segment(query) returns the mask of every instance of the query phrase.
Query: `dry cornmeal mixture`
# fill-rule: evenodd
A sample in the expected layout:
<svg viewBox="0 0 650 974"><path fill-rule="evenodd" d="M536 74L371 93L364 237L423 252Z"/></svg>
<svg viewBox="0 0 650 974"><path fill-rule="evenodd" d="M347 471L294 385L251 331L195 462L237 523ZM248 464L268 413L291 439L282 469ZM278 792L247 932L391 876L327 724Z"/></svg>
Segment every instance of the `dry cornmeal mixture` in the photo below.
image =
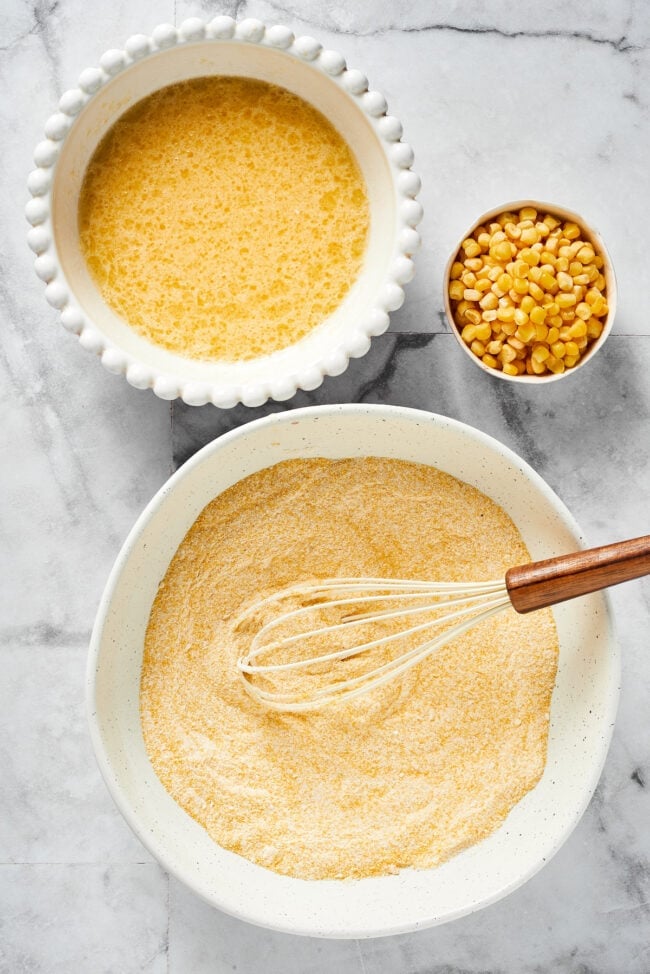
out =
<svg viewBox="0 0 650 974"><path fill-rule="evenodd" d="M431 467L387 459L367 458L348 460L292 460L254 474L220 495L205 508L177 550L155 600L147 632L141 684L141 714L145 743L155 771L170 794L221 846L279 873L306 879L363 877L434 866L492 833L515 805L538 781L545 765L550 704L559 650L551 611L521 616L508 609L438 652L395 683L329 709L296 715L265 711L248 696L235 667L248 633L233 630L241 608L291 583L317 577L360 575L425 579L476 580L502 577L509 566L530 560L521 538L505 511L475 489Z"/></svg>
<svg viewBox="0 0 650 974"><path fill-rule="evenodd" d="M80 195L79 228L81 245L89 270L108 305L146 339L174 353L196 359L234 361L269 354L297 342L325 320L342 302L361 270L369 227L369 205L363 176L349 146L327 119L307 102L283 88L244 77L203 77L172 85L150 95L126 112L107 133L90 161Z"/></svg>

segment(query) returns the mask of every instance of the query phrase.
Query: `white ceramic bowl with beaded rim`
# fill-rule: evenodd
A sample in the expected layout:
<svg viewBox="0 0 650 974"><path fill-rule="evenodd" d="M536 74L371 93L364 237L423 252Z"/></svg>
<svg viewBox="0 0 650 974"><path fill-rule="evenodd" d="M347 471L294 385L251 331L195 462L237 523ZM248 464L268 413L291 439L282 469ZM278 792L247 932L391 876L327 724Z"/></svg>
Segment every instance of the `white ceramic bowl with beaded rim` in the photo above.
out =
<svg viewBox="0 0 650 974"><path fill-rule="evenodd" d="M182 398L187 404L260 405L268 399L287 400L299 389L312 390L327 376L343 373L351 358L366 354L372 337L387 330L390 312L402 305L405 285L415 273L412 256L420 244L416 227L422 215L419 178L412 170L413 150L402 138L402 125L388 113L384 96L369 88L365 75L347 66L344 57L310 37L295 37L290 28L220 16L208 23L194 17L176 27L163 23L149 35L132 36L121 50L107 50L97 66L82 71L77 87L65 92L45 126L45 139L36 146L34 157L37 168L29 174L28 243L36 255L35 271L46 284L45 299L60 312L64 328L77 335L82 346L100 357L103 365L138 388L151 388L162 399ZM268 356L235 363L204 362L178 356L143 339L106 305L90 275L80 248L77 220L78 198L87 164L104 134L125 110L153 91L185 79L212 74L246 76L276 84L298 94L324 114L347 141L363 172L370 202L371 224L365 259L360 275L337 310L300 342Z"/></svg>
<svg viewBox="0 0 650 974"><path fill-rule="evenodd" d="M584 546L581 531L560 499L524 461L492 438L459 422L421 411L391 406L340 405L308 408L272 415L227 433L198 452L159 491L134 526L114 566L100 604L90 647L87 688L91 736L102 774L120 810L142 842L167 870L213 905L244 920L291 933L339 938L381 936L443 923L483 907L508 894L534 875L557 851L580 819L597 783L611 737L619 691L619 661L606 593L597 593L554 608L560 644L559 667L552 701L547 764L541 781L512 811L496 833L433 870L405 870L396 875L350 881L306 881L276 874L216 845L204 830L177 805L158 780L146 753L139 716L139 689L145 630L156 591L180 542L206 504L240 479L288 458L383 456L433 465L480 489L504 508L514 520L533 558L549 558Z"/></svg>
<svg viewBox="0 0 650 974"><path fill-rule="evenodd" d="M521 200L503 204L482 214L465 233L448 259L443 276L443 296L445 311L450 328L464 351L481 370L492 376L516 383L543 384L566 378L576 373L595 356L602 347L611 331L616 311L617 297L617 284L611 259L601 234L578 214L564 207L535 200ZM473 234L478 227L490 222L506 212L516 212L525 207L535 207L539 214L550 214L564 221L571 221L580 227L583 236L603 258L603 274L605 278L608 312L603 321L603 329L600 336L590 345L575 366L560 373L545 373L539 376L526 374L513 376L488 366L474 354L462 338L453 315L449 290L451 268L461 248L462 242Z"/></svg>

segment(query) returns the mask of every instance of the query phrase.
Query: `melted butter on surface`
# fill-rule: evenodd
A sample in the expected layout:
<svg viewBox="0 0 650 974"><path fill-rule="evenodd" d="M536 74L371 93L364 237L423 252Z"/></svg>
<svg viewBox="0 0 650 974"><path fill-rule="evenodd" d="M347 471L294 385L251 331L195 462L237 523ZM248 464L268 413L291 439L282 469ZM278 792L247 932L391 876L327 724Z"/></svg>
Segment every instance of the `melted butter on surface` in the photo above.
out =
<svg viewBox="0 0 650 974"><path fill-rule="evenodd" d="M254 474L225 491L204 509L174 556L154 602L146 635L140 698L144 741L155 771L170 794L220 845L278 873L306 879L366 877L435 866L498 829L513 806L538 782L545 766L550 704L558 657L557 634L550 609L520 617L511 609L479 625L392 683L358 699L309 714L280 714L263 710L244 690L235 664L250 633L235 631L234 622L244 607L292 583L315 578L356 575L461 581L502 578L508 568L529 558L515 525L499 506L475 489L431 467L388 459L367 458L346 460L291 460Z"/></svg>
<svg viewBox="0 0 650 974"><path fill-rule="evenodd" d="M217 76L184 81L155 92L132 107L111 128L91 158L78 202L80 242L89 270L107 304L143 337L177 354L196 359L236 361L268 354L296 343L320 324L340 305L359 274L366 249L370 218L365 183L355 158L344 139L320 112L286 89L251 79Z"/></svg>

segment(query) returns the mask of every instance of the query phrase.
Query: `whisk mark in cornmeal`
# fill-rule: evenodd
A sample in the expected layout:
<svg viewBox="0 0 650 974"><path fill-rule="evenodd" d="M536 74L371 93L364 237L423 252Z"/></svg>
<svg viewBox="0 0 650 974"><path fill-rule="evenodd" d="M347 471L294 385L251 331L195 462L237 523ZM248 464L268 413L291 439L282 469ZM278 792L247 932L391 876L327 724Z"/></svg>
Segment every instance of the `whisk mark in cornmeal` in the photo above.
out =
<svg viewBox="0 0 650 974"><path fill-rule="evenodd" d="M546 758L549 712L559 645L550 609L522 617L510 610L481 624L393 683L358 699L306 714L280 714L264 710L246 694L235 665L251 633L236 631L235 622L243 607L271 592L307 578L358 575L460 581L498 578L530 556L515 526L501 508L477 490L431 467L388 459L366 458L345 460L291 460L257 473L228 489L205 508L181 544L157 593L147 630L141 688L141 718L146 747L156 773L175 800L206 829L216 843L278 873L306 879L349 878L389 874L406 867L431 868L491 834L542 775Z"/></svg>

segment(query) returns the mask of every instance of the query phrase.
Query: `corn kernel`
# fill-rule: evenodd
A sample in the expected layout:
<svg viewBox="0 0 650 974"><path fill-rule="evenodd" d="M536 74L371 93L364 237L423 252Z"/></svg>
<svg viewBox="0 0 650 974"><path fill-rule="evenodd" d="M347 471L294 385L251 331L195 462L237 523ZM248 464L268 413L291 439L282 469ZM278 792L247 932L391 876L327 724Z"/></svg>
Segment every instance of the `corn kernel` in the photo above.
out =
<svg viewBox="0 0 650 974"><path fill-rule="evenodd" d="M490 247L490 255L496 259L505 262L509 261L512 256L512 246L509 241L505 239L499 242L498 242Z"/></svg>
<svg viewBox="0 0 650 974"><path fill-rule="evenodd" d="M543 375L546 371L546 364L542 361L538 361L533 358L531 361L531 369L534 375Z"/></svg>
<svg viewBox="0 0 650 974"><path fill-rule="evenodd" d="M488 277L482 275L476 282L474 286L475 290L481 293L488 291L491 287L491 282Z"/></svg>
<svg viewBox="0 0 650 974"><path fill-rule="evenodd" d="M579 285L585 287L590 283L590 279L588 273L582 273L575 276L574 279L574 283Z"/></svg>
<svg viewBox="0 0 650 974"><path fill-rule="evenodd" d="M519 374L518 368L511 363L505 363L502 368L503 373L507 375L515 376Z"/></svg>
<svg viewBox="0 0 650 974"><path fill-rule="evenodd" d="M477 231L475 231L475 238L479 244L482 250L488 250L490 245L490 234L483 229L477 227ZM477 232L480 230L482 232Z"/></svg>
<svg viewBox="0 0 650 974"><path fill-rule="evenodd" d="M473 271L478 273L483 267L483 260L480 256L475 258L469 258L464 261L464 265L466 269Z"/></svg>
<svg viewBox="0 0 650 974"><path fill-rule="evenodd" d="M603 325L599 320L595 318L591 318L587 324L587 337L593 340L599 337L602 332Z"/></svg>
<svg viewBox="0 0 650 974"><path fill-rule="evenodd" d="M550 214L546 214L543 219L543 221L551 231L555 229L560 225L560 221Z"/></svg>
<svg viewBox="0 0 650 974"><path fill-rule="evenodd" d="M539 282L546 292L549 292L554 295L558 289L558 285L555 276L548 271L542 274Z"/></svg>
<svg viewBox="0 0 650 974"><path fill-rule="evenodd" d="M484 364L490 368L495 369L499 366L496 358L489 354L484 354L481 359Z"/></svg>
<svg viewBox="0 0 650 974"><path fill-rule="evenodd" d="M521 231L519 227L513 222L509 221L510 222L505 223L504 228L506 234L510 239L514 241L518 240L521 236Z"/></svg>
<svg viewBox="0 0 650 974"><path fill-rule="evenodd" d="M529 221L533 221L533 224L537 219L537 210L533 207L523 207L519 212L519 221L522 222Z"/></svg>
<svg viewBox="0 0 650 974"><path fill-rule="evenodd" d="M576 258L584 264L588 264L592 262L595 257L595 253L593 249L590 245L584 245L577 251Z"/></svg>
<svg viewBox="0 0 650 974"><path fill-rule="evenodd" d="M500 340L492 340L487 346L487 352L491 355L498 355L503 347L503 342Z"/></svg>
<svg viewBox="0 0 650 974"><path fill-rule="evenodd" d="M530 293L523 297L520 303L520 309L524 312L529 315L532 310L536 307L536 303ZM529 288L530 291L530 285Z"/></svg>
<svg viewBox="0 0 650 974"><path fill-rule="evenodd" d="M573 339L582 337L587 334L587 326L586 321L580 320L571 324L569 329L570 333L570 338Z"/></svg>
<svg viewBox="0 0 650 974"><path fill-rule="evenodd" d="M581 319L585 321L590 318L592 313L592 309L588 303L584 302L580 302L576 307L575 312L576 316Z"/></svg>
<svg viewBox="0 0 650 974"><path fill-rule="evenodd" d="M538 362L542 362L546 360L550 354L548 346L541 344L535 345L532 351L532 358Z"/></svg>
<svg viewBox="0 0 650 974"><path fill-rule="evenodd" d="M556 302L561 310L561 311L576 305L576 296L572 293L561 292L556 297ZM468 297L468 293L466 290L465 294L466 300L472 300Z"/></svg>
<svg viewBox="0 0 650 974"><path fill-rule="evenodd" d="M530 319L535 325L539 325L544 324L547 316L547 312L544 308L537 305L534 309L529 312Z"/></svg>
<svg viewBox="0 0 650 974"><path fill-rule="evenodd" d="M470 348L473 353L479 357L481 357L486 353L485 345L479 340L476 339L471 343Z"/></svg>
<svg viewBox="0 0 650 974"><path fill-rule="evenodd" d="M565 368L564 361L553 356L549 356L545 363L550 371L556 374L560 374L564 372Z"/></svg>
<svg viewBox="0 0 650 974"><path fill-rule="evenodd" d="M534 300L539 304L544 301L544 293L542 289L534 282L532 280L529 284L529 293Z"/></svg>
<svg viewBox="0 0 650 974"><path fill-rule="evenodd" d="M511 345L507 344L508 345L504 345L499 355L499 360L504 364L512 362L516 357L516 351Z"/></svg>
<svg viewBox="0 0 650 974"><path fill-rule="evenodd" d="M491 246L495 246L497 244L501 242L506 241L506 235L503 231L500 223L497 222L490 225L491 236L490 241ZM497 229L492 230L493 227Z"/></svg>
<svg viewBox="0 0 650 974"><path fill-rule="evenodd" d="M574 278L579 275L583 272L583 266L578 260L574 260L569 263L568 273Z"/></svg>
<svg viewBox="0 0 650 974"><path fill-rule="evenodd" d="M556 327L550 327L548 334L547 339L549 346L558 340L559 336L559 329Z"/></svg>
<svg viewBox="0 0 650 974"><path fill-rule="evenodd" d="M560 317L563 325L559 327L572 323L575 319L575 311L572 307L568 309L565 309L560 312Z"/></svg>
<svg viewBox="0 0 650 974"><path fill-rule="evenodd" d="M580 352L578 347L576 343L570 340L565 343L565 356L579 356Z"/></svg>
<svg viewBox="0 0 650 974"><path fill-rule="evenodd" d="M481 320L481 314L475 309L468 309L465 313L465 318L475 326L480 324Z"/></svg>
<svg viewBox="0 0 650 974"><path fill-rule="evenodd" d="M527 313L520 308L517 308L514 315L514 320L517 326L520 327L528 322L529 318Z"/></svg>
<svg viewBox="0 0 650 974"><path fill-rule="evenodd" d="M563 358L566 352L565 344L561 341L556 341L550 346L552 354L557 358Z"/></svg>
<svg viewBox="0 0 650 974"><path fill-rule="evenodd" d="M571 276L567 273L563 271L559 271L557 274L557 282L559 287L561 291L568 292L572 290L573 286L573 280Z"/></svg>
<svg viewBox="0 0 650 974"><path fill-rule="evenodd" d="M559 340L565 342L571 339L571 333L570 335L571 325L563 325L559 330Z"/></svg>
<svg viewBox="0 0 650 974"><path fill-rule="evenodd" d="M456 280L462 276L463 270L463 264L458 261L453 261L450 272L450 280Z"/></svg>
<svg viewBox="0 0 650 974"><path fill-rule="evenodd" d="M563 322L561 317L559 313L555 315L550 315L546 314L548 315L546 322L549 327L555 327L556 329L562 326Z"/></svg>
<svg viewBox="0 0 650 974"><path fill-rule="evenodd" d="M537 266L540 261L540 256L539 252L529 247L522 249L519 253L519 258L527 263L530 267Z"/></svg>
<svg viewBox="0 0 650 974"><path fill-rule="evenodd" d="M502 325L502 330L506 336L511 336L515 334L517 327L514 321L506 323L504 322Z"/></svg>
<svg viewBox="0 0 650 974"><path fill-rule="evenodd" d="M490 339L492 332L490 324L486 322L482 322L476 326L475 335L476 338L482 341L486 341Z"/></svg>
<svg viewBox="0 0 650 974"><path fill-rule="evenodd" d="M461 246L465 253L467 257L473 257L477 256L481 252L481 248L477 241L469 238L464 240Z"/></svg>
<svg viewBox="0 0 650 974"><path fill-rule="evenodd" d="M515 311L514 307L504 307L500 306L497 310L497 317L499 321L504 322L510 322L514 321Z"/></svg>
<svg viewBox="0 0 650 974"><path fill-rule="evenodd" d="M540 281L543 271L541 266L531 266L529 270L529 277L528 279L538 285Z"/></svg>
<svg viewBox="0 0 650 974"><path fill-rule="evenodd" d="M464 286L462 282L458 280L454 280L450 283L449 290L449 295L451 299L457 301L462 299L464 295Z"/></svg>
<svg viewBox="0 0 650 974"><path fill-rule="evenodd" d="M579 353L575 355L570 356L568 355L563 359L566 369L574 367L577 363L580 357Z"/></svg>
<svg viewBox="0 0 650 974"><path fill-rule="evenodd" d="M551 234L545 242L545 252L550 253L554 259L557 257L557 253L559 246L559 241L557 237Z"/></svg>
<svg viewBox="0 0 650 974"><path fill-rule="evenodd" d="M467 270L462 274L461 280L467 288L472 288L476 282L477 278L473 272Z"/></svg>
<svg viewBox="0 0 650 974"><path fill-rule="evenodd" d="M537 230L536 230L534 226L525 228L521 232L521 241L526 247L530 247L539 241L539 235Z"/></svg>
<svg viewBox="0 0 650 974"><path fill-rule="evenodd" d="M498 297L490 291L489 291L480 298L479 303L480 307L484 310L495 310L498 306ZM592 312L589 311L588 318Z"/></svg>
<svg viewBox="0 0 650 974"><path fill-rule="evenodd" d="M509 291L513 284L513 279L510 274L506 273L501 273L497 279L496 283L501 290L505 293Z"/></svg>
<svg viewBox="0 0 650 974"><path fill-rule="evenodd" d="M456 308L456 312L458 317L463 318L465 312L468 308L472 307L469 303L463 299L463 300L459 302Z"/></svg>
<svg viewBox="0 0 650 974"><path fill-rule="evenodd" d="M563 229L563 233L566 238L570 240L574 240L578 238L581 232L579 227L575 223L569 222L565 222Z"/></svg>
<svg viewBox="0 0 650 974"><path fill-rule="evenodd" d="M497 319L497 314L496 310L492 309L493 310L487 310L482 312L481 317L483 321L488 322L493 322Z"/></svg>
<svg viewBox="0 0 650 974"><path fill-rule="evenodd" d="M514 281L513 288L516 294L523 295L528 294L528 282L525 278L517 277Z"/></svg>
<svg viewBox="0 0 650 974"><path fill-rule="evenodd" d="M532 339L536 337L536 326L529 321L528 323L517 328L515 335L517 339L527 345Z"/></svg>
<svg viewBox="0 0 650 974"><path fill-rule="evenodd" d="M475 325L469 324L464 327L461 332L461 336L464 341L469 344L475 339L475 332L476 330Z"/></svg>
<svg viewBox="0 0 650 974"><path fill-rule="evenodd" d="M472 288L467 288L464 292L464 296L465 300L470 301L477 301L480 299L481 295L479 291ZM573 295L570 296L573 298L575 304L575 299Z"/></svg>
<svg viewBox="0 0 650 974"><path fill-rule="evenodd" d="M546 341L548 335L549 329L546 324L536 324L536 333L535 337L538 342L542 342Z"/></svg>

